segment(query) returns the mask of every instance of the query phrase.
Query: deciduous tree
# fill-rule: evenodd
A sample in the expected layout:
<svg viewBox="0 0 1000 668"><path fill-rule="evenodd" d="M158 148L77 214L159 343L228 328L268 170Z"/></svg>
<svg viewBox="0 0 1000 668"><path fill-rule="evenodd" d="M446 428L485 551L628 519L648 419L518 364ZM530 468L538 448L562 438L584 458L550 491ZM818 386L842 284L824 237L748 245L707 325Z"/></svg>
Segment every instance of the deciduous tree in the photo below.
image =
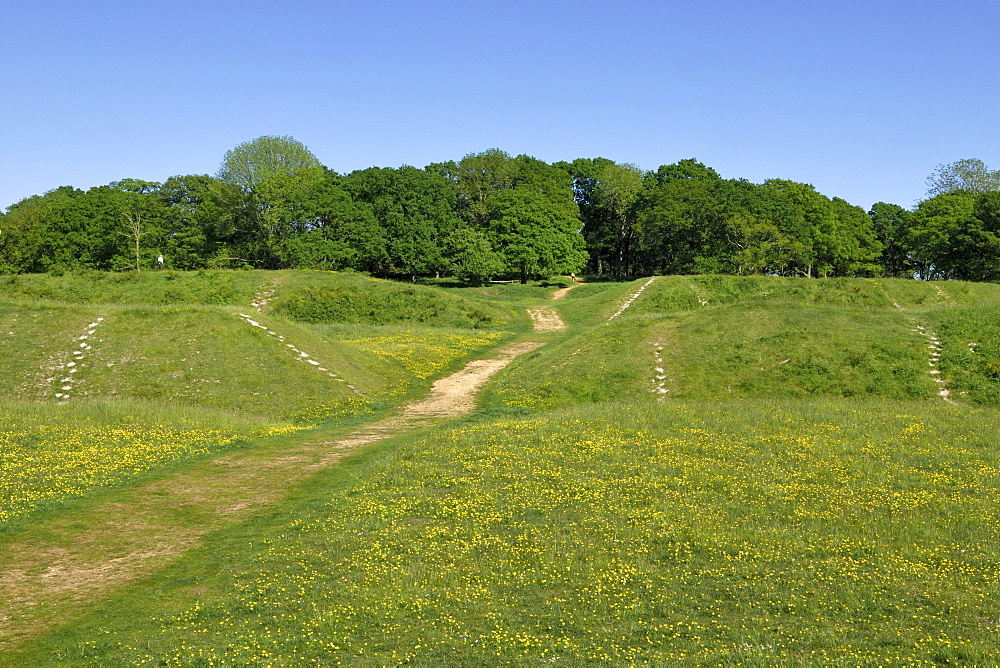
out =
<svg viewBox="0 0 1000 668"><path fill-rule="evenodd" d="M386 233L377 220L370 204L354 200L343 179L329 172L325 178L312 187L305 200L305 206L311 212L306 229L286 240L282 249L282 258L286 266L333 270L351 269L367 271L380 271L388 260Z"/></svg>
<svg viewBox="0 0 1000 668"><path fill-rule="evenodd" d="M1000 190L1000 171L991 171L981 159L963 159L951 163L938 165L927 180L927 197L932 197L951 192L962 190L977 194L992 191Z"/></svg>
<svg viewBox="0 0 1000 668"><path fill-rule="evenodd" d="M911 254L911 232L914 222L912 214L898 205L881 202L874 204L869 214L876 235L883 247L880 260L883 275L895 278L913 278L918 269Z"/></svg>
<svg viewBox="0 0 1000 668"><path fill-rule="evenodd" d="M914 251L921 269L921 278L983 281L1000 279L1000 231L992 214L993 207L1000 204L999 196L993 193L984 193L978 196L965 189L941 194L920 203L914 212L915 224L911 233Z"/></svg>
<svg viewBox="0 0 1000 668"><path fill-rule="evenodd" d="M257 239L251 258L253 263L270 268L281 268L280 250L290 236L305 229L303 221L309 216L302 203L307 193L323 177L324 169L312 153L300 142L288 136L263 136L240 145L226 153L217 176L221 181L236 186L243 194L242 220L250 224Z"/></svg>
<svg viewBox="0 0 1000 668"><path fill-rule="evenodd" d="M489 212L489 236L505 261L509 272L518 275L523 284L532 276L575 272L585 265L587 258L583 238L579 231L577 218L542 194L530 190L515 188L491 198Z"/></svg>
<svg viewBox="0 0 1000 668"><path fill-rule="evenodd" d="M505 265L503 258L494 251L487 235L475 229L465 227L454 230L445 240L445 252L449 262L449 271L460 280L479 284L494 277L504 271Z"/></svg>
<svg viewBox="0 0 1000 668"><path fill-rule="evenodd" d="M434 274L444 269L443 240L461 223L454 211L456 197L453 182L441 174L408 166L397 168L371 168L354 172L344 178L344 184L356 201L367 203L384 232L386 272L407 275L414 279L419 275Z"/></svg>
<svg viewBox="0 0 1000 668"><path fill-rule="evenodd" d="M133 246L136 272L141 271L141 240L154 232L153 223L162 221L152 219L161 213L162 201L153 196L157 191L160 184L136 179L126 179L110 184L110 189L117 197L120 214L124 224L120 232L127 237Z"/></svg>

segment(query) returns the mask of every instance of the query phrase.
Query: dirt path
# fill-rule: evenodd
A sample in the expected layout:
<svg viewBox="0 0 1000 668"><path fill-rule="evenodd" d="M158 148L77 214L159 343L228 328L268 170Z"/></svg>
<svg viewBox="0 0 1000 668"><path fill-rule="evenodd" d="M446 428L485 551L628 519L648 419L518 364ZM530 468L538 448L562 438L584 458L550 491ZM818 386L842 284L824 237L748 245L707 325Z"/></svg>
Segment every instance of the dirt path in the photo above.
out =
<svg viewBox="0 0 1000 668"><path fill-rule="evenodd" d="M570 290L576 288L580 284L574 283L574 284L557 290L552 294L552 299L556 300L564 298Z"/></svg>
<svg viewBox="0 0 1000 668"><path fill-rule="evenodd" d="M111 594L114 588L159 571L187 550L200 546L203 536L246 518L250 513L287 495L293 487L318 470L334 463L361 446L442 420L462 416L474 410L476 392L496 373L516 358L544 344L518 341L498 349L492 357L471 362L463 370L435 382L427 398L404 406L399 414L332 439L317 440L315 432L290 445L287 439L203 462L117 495L117 499L91 508L67 512L56 519L37 525L11 543L0 546L0 651L71 618L89 603Z"/></svg>
<svg viewBox="0 0 1000 668"><path fill-rule="evenodd" d="M350 449L378 441L429 423L432 418L455 418L471 413L476 404L475 395L488 379L520 355L539 348L543 344L535 342L521 342L507 345L499 350L494 358L470 362L464 369L434 383L430 392L423 400L404 406L400 415L381 420L340 439L328 442L339 449Z"/></svg>
<svg viewBox="0 0 1000 668"><path fill-rule="evenodd" d="M531 318L535 332L550 332L564 330L566 326L556 310L551 307L537 307L528 309L528 313Z"/></svg>

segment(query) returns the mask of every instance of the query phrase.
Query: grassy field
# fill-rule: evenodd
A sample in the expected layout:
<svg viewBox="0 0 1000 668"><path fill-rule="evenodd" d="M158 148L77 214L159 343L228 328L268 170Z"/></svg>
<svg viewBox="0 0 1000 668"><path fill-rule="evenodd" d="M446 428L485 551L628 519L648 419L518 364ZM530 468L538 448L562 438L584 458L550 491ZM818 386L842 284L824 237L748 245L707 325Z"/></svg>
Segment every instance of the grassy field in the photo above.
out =
<svg viewBox="0 0 1000 668"><path fill-rule="evenodd" d="M267 663L497 663L578 662L809 663L989 663L995 652L1000 515L996 504L1000 459L992 434L998 411L899 401L887 415L883 402L840 400L805 402L756 400L739 404L600 404L530 419L472 425L401 441L312 484L261 523L222 533L208 550L190 555L161 577L98 608L87 623L55 635L24 660L38 663L57 655L74 664L92 659L189 665ZM191 597L188 573L199 573L200 594Z"/></svg>
<svg viewBox="0 0 1000 668"><path fill-rule="evenodd" d="M704 401L767 397L877 396L889 399L935 398L940 388L929 371L928 333L934 332L941 342L940 370L954 401L1000 405L1000 307L998 286L960 283L933 284L899 280L847 280L792 281L769 277L658 277L621 316L609 320L622 302L645 283L583 285L557 304L565 320L574 325L561 342L543 349L508 372L487 393L484 404L500 412L546 411L587 402L644 397L662 387L667 397Z"/></svg>
<svg viewBox="0 0 1000 668"><path fill-rule="evenodd" d="M196 272L129 272L117 273L90 271L53 276L47 274L22 276L17 275L0 277L0 297L6 301L48 301L60 303L91 304L151 304L155 305L184 304L237 305L249 304L260 289L271 280L268 272L256 271L243 272L204 270Z"/></svg>
<svg viewBox="0 0 1000 668"><path fill-rule="evenodd" d="M239 418L231 414L195 408L184 409L166 408L144 402L99 402L51 407L36 403L4 402L0 407L4 419L0 436L0 534L22 527L46 511L57 510L68 502L139 482L160 471L172 468L191 460L219 454L248 445L254 440L296 431L295 426L256 419Z"/></svg>
<svg viewBox="0 0 1000 668"><path fill-rule="evenodd" d="M996 638L1000 613L1000 453L995 432L1000 410L1000 287L989 285L905 281L702 276L581 285L557 303L547 298L558 284L475 288L401 285L313 272L267 275L236 271L216 284L248 283L239 303L102 303L12 293L0 314L12 351L38 338L30 357L0 370L7 387L30 386L67 337L103 316L68 403L38 394L34 402L0 406L11 427L0 434L8 493L51 497L14 514L43 528L65 508L86 519L86 503L115 502L165 473L211 476L213 456L236 449L261 462L316 434L334 433L426 390L431 381L514 336L530 337L524 307L556 307L569 328L534 338L546 345L514 361L486 388L476 415L399 435L300 478L256 511L222 524L156 569L75 604L47 612L43 632L27 633L6 650L9 665L292 665L309 664L532 665L547 663L734 665L991 665L1000 659ZM39 277L39 283L63 282L64 297L82 277ZM357 409L307 408L315 401L335 405L356 396ZM203 295L194 274L168 279ZM246 309L263 291L271 293L264 314ZM140 370L128 381L111 371L124 363ZM59 475L81 485L59 498ZM105 403L110 396L145 399L143 404Z"/></svg>

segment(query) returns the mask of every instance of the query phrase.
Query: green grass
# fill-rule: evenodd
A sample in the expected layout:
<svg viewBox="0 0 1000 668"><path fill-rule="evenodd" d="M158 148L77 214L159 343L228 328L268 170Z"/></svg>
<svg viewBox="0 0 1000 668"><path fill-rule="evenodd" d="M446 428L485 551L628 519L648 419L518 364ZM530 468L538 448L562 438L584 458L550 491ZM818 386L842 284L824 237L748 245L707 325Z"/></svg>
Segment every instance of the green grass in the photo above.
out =
<svg viewBox="0 0 1000 668"><path fill-rule="evenodd" d="M159 271L114 273L110 272L88 271L54 276L45 274L0 276L0 300L23 301L49 301L82 304L201 304L224 305L249 304L258 289L270 280L271 272L257 271L202 270L195 272Z"/></svg>
<svg viewBox="0 0 1000 668"><path fill-rule="evenodd" d="M929 398L937 390L929 375L926 341L912 332L907 316L894 312L876 312L817 306L807 310L785 303L769 307L704 310L683 317L669 318L650 327L647 338L665 345L665 364L675 379L672 390L681 398L710 399L728 394L739 397L835 395L839 396L872 395L894 398Z"/></svg>
<svg viewBox="0 0 1000 668"><path fill-rule="evenodd" d="M482 331L471 332L466 329L427 328L398 326L331 326L316 329L352 348L357 356L370 355L397 365L394 377L408 376L423 380L438 376L444 371L454 369L456 361L465 360L472 353L483 352L511 336L512 332Z"/></svg>
<svg viewBox="0 0 1000 668"><path fill-rule="evenodd" d="M100 606L88 619L40 642L17 660L37 665L158 661L188 664L396 663L501 665L558 662L731 664L990 663L995 659L1000 518L1000 456L993 436L997 410L909 402L756 400L713 404L644 402L592 405L528 420L505 420L401 440L315 482L268 517L224 533L163 575Z"/></svg>
<svg viewBox="0 0 1000 668"><path fill-rule="evenodd" d="M53 276L49 274L0 276L0 301L23 303L34 302L97 305L180 305L249 306L255 297L267 293L274 311L295 320L311 323L406 324L468 328L509 328L511 322L523 318L523 314L509 307L509 302L542 297L551 292L551 287L531 286L497 286L486 288L448 290L403 282L375 279L360 274L319 271L259 271L200 270L195 272L159 271L118 273L90 271Z"/></svg>
<svg viewBox="0 0 1000 668"><path fill-rule="evenodd" d="M247 446L255 440L296 430L291 425L202 409L182 408L139 402L94 402L53 406L36 403L6 401L0 404L3 425L0 429L0 534L25 526L29 520L37 521L44 512L66 508L67 502L137 483L191 461Z"/></svg>
<svg viewBox="0 0 1000 668"><path fill-rule="evenodd" d="M71 401L121 397L232 411L307 424L338 422L377 411L425 389L435 376L453 369L484 348L501 342L527 326L527 319L520 314L436 289L416 286L449 308L427 311L421 321L404 326L371 324L312 325L290 319L278 307L262 316L251 308L200 304L151 304L145 292L130 295L140 303L116 304L102 284L149 286L158 282L190 287L189 293L206 293L214 283L269 287L293 297L317 286L330 285L365 295L368 290L402 299L413 287L357 276L315 272L210 272L199 279L199 272L188 273L168 282L165 271L143 275L113 275L91 280L96 295L84 299L88 276L46 276L12 277L26 284L59 283L69 301L0 302L0 354L10 361L0 366L0 389L9 395L55 403L68 393ZM492 328L448 327L456 312L452 304L497 315ZM392 300L379 305L370 321L406 321L402 318L378 315L401 313ZM264 327L249 325L242 313Z"/></svg>
<svg viewBox="0 0 1000 668"><path fill-rule="evenodd" d="M542 412L581 403L598 402L624 396L635 397L649 396L647 377L651 374L652 356L648 360L641 356L646 327L626 326L601 326L582 334L567 336L518 360L499 374L497 379L482 394L483 407L490 411Z"/></svg>
<svg viewBox="0 0 1000 668"><path fill-rule="evenodd" d="M179 403L298 421L329 420L341 415L369 410L368 405L382 396L400 392L392 383L399 377L398 369L390 367L376 357L325 339L310 329L258 316L285 337L283 341L249 325L234 311L210 307L189 306L88 308L55 305L44 308L10 308L19 315L13 329L11 348L23 346L26 356L0 374L8 393L54 403L69 378L71 401L120 397ZM357 385L368 398L361 397L303 360L286 346L290 343ZM89 347L77 358L82 335ZM100 318L100 325L87 329Z"/></svg>
<svg viewBox="0 0 1000 668"><path fill-rule="evenodd" d="M445 279L423 279L420 284L438 287L447 288L450 293L462 295L475 300L482 300L498 304L512 304L518 306L527 303L550 299L554 290L573 284L570 279L563 277L554 277L546 280L530 281L526 284L514 283L490 283L479 286L470 286L458 284L451 280Z"/></svg>
<svg viewBox="0 0 1000 668"><path fill-rule="evenodd" d="M558 302L548 299L556 285L418 286L327 272L221 272L216 277L151 274L118 302L105 287L100 301L82 297L87 277L21 277L27 283L62 285L63 297L0 286L0 390L39 402L0 408L11 427L13 453L58 455L61 439L106 443L100 456L74 458L85 446L65 448L67 470L92 465L96 484L24 512L42 533L61 508L84 508L68 525L86 526L86 503L130 494L137 483L172 471L211 481L211 453L237 446L257 467L286 451L317 459L333 434L427 390L429 383L513 336L536 337L547 345L512 362L483 392L479 413L452 425L384 441L294 484L269 479L273 504L236 522L211 517L213 533L171 565L83 607L46 610L45 624L66 614L66 623L23 642L8 660L17 665L396 663L490 665L557 663L741 665L995 663L1000 594L1000 452L995 434L1000 392L1000 286L952 282L701 276L658 277L618 318L608 319L649 279L579 285ZM114 468L115 452L126 452L159 425L176 429L152 444L148 469ZM556 307L569 329L531 336L525 307ZM289 424L326 424L314 437L253 438L251 425ZM200 296L166 304L159 281L185 285L191 295L221 294L219 285L244 286L217 305ZM85 343L69 404L58 405L52 391L80 343ZM929 364L932 334L941 342L940 372L955 404L942 401ZM45 475L17 477L29 458L10 454L12 484L45 485ZM114 396L147 400L148 413L137 416L103 402ZM242 434L230 443L183 438L218 421L219 434ZM257 315L248 300L273 289L268 313ZM101 441L117 421L136 431ZM171 410L198 414L170 423ZM94 336L78 338L100 316Z"/></svg>
<svg viewBox="0 0 1000 668"><path fill-rule="evenodd" d="M948 378L950 386L960 394L967 393L967 397L974 402L1000 406L1000 306L990 306L945 308L928 315L926 321L938 334L942 347L941 368Z"/></svg>
<svg viewBox="0 0 1000 668"><path fill-rule="evenodd" d="M930 284L898 280L794 280L771 277L675 276L657 278L617 319L608 318L649 279L623 284L582 285L554 304L572 327L559 341L512 365L483 396L492 415L547 410L626 397L637 399L655 392L662 374L667 398L703 401L758 397L875 396L894 399L935 398L939 389L929 372L928 340L915 330L918 324L939 335L942 345L941 375L957 401L1000 405L1000 365L999 286L963 283ZM969 342L978 343L970 354Z"/></svg>
<svg viewBox="0 0 1000 668"><path fill-rule="evenodd" d="M523 316L507 308L422 285L372 279L350 273L333 275L321 272L293 272L281 286L273 301L273 310L297 321L312 323L350 323L383 325L392 324L419 324L475 329L509 327L512 320Z"/></svg>
<svg viewBox="0 0 1000 668"><path fill-rule="evenodd" d="M0 303L0 393L8 397L37 398L53 396L52 384L57 378L59 368L72 358L71 352L79 343L76 337L86 332L88 324L93 321L93 314L86 308L67 305L42 305L35 303L7 303Z"/></svg>
<svg viewBox="0 0 1000 668"><path fill-rule="evenodd" d="M564 298L555 304L566 323L571 327L588 328L601 324L611 316L626 298L645 282L645 280L626 283L591 283L579 285L566 294Z"/></svg>
<svg viewBox="0 0 1000 668"><path fill-rule="evenodd" d="M666 313L703 307L749 303L758 305L786 301L801 305L828 305L879 309L895 307L925 307L946 304L995 304L1000 298L1000 292L995 285L955 282L924 282L895 279L849 279L845 278L804 280L759 276L747 277L707 275L703 276L670 276L658 278L635 305L634 313Z"/></svg>

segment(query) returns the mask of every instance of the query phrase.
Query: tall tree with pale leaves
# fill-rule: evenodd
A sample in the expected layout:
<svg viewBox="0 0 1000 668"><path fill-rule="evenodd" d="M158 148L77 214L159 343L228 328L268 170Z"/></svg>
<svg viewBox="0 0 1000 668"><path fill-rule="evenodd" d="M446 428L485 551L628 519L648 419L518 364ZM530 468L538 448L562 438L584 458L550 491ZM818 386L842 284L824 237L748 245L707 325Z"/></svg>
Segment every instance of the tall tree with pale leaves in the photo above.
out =
<svg viewBox="0 0 1000 668"><path fill-rule="evenodd" d="M946 193L958 191L965 191L976 194L1000 190L1000 171L991 171L981 159L963 159L951 163L938 165L927 180L927 197L931 198Z"/></svg>

